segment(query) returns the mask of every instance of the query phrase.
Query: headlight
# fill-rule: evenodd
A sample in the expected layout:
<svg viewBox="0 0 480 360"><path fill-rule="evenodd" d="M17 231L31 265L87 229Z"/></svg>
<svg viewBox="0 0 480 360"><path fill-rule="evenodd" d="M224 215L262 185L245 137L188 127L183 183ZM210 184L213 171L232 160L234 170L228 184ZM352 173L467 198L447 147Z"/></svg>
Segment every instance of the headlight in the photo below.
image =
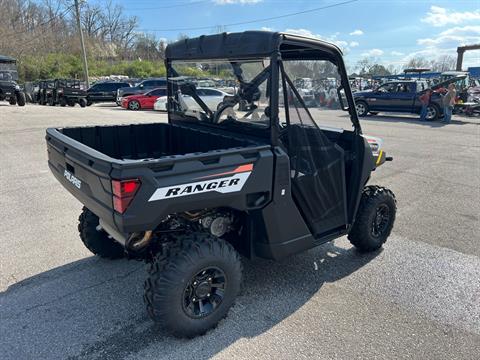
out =
<svg viewBox="0 0 480 360"><path fill-rule="evenodd" d="M20 90L20 86L18 84L16 85L15 86L15 90L19 90L18 91Z"/></svg>
<svg viewBox="0 0 480 360"><path fill-rule="evenodd" d="M367 141L370 146L372 153L374 157L378 157L378 156L383 145L383 141L382 139L370 136L363 135L363 136Z"/></svg>

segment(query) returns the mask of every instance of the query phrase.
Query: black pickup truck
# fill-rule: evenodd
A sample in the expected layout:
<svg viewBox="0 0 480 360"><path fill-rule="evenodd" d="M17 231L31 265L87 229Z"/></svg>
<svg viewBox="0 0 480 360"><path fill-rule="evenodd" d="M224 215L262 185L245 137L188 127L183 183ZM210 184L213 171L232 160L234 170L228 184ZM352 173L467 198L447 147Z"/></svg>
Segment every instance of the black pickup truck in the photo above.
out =
<svg viewBox="0 0 480 360"><path fill-rule="evenodd" d="M204 333L226 315L240 289L242 267L239 256L278 259L300 252L347 234L352 244L362 251L375 251L381 247L391 232L395 218L396 202L393 193L385 187L366 185L372 171L391 158L386 156L382 140L362 135L341 52L335 45L318 40L282 33L249 31L242 33L217 34L181 41L167 46L168 96L168 123L97 126L47 129L48 165L58 181L85 206L79 220L80 238L94 254L109 258L127 257L146 260L150 264L144 298L149 316L178 336L190 337ZM339 78L342 109L349 112L348 129L323 128L317 125L294 84L296 63L303 59L316 62L320 69L327 62ZM212 62L222 68L222 73L238 83L240 89L233 95L226 95L219 105L210 109L196 91L195 83L185 77L189 67ZM198 105L194 110L183 102L184 95L190 96ZM279 107L279 96L285 101ZM240 109L242 103L249 107Z"/></svg>
<svg viewBox="0 0 480 360"><path fill-rule="evenodd" d="M428 87L428 85L425 81L409 80L386 82L374 90L353 93L355 99L357 114L362 117L370 114L374 115L380 112L398 112L405 113L420 114L422 105L419 99ZM430 103L427 109L427 114L426 119L430 121L434 121L443 116L443 108L441 92L436 91L447 87L449 83L461 80L464 76L457 76L430 87L433 91L431 98Z"/></svg>

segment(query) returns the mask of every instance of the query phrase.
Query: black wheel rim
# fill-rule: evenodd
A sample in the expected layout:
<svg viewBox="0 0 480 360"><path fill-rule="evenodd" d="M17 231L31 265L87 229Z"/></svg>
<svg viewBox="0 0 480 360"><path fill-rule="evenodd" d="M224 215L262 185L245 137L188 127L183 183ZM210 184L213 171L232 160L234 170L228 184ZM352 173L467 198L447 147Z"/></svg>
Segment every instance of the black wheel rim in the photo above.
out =
<svg viewBox="0 0 480 360"><path fill-rule="evenodd" d="M375 215L372 222L372 235L377 238L383 235L387 229L390 221L390 209L386 204L382 204L377 207Z"/></svg>
<svg viewBox="0 0 480 360"><path fill-rule="evenodd" d="M200 318L208 316L218 308L224 299L226 286L227 283L225 273L220 269L216 267L209 267L201 270L190 280L185 289L183 295L183 309L187 315L193 318Z"/></svg>

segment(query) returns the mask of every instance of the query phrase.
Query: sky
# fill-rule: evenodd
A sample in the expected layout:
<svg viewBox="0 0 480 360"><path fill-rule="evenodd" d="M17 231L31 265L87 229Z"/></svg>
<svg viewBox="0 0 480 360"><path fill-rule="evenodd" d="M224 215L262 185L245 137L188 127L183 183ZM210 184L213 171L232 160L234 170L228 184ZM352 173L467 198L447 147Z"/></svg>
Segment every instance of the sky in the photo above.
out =
<svg viewBox="0 0 480 360"><path fill-rule="evenodd" d="M251 30L267 30L288 32L317 37L334 42L343 49L347 63L352 66L359 60L365 57L373 57L383 64L392 64L400 68L412 57L421 56L430 60L443 55L451 55L456 57L456 46L468 44L480 44L480 0L462 0L440 1L418 0L166 0L112 0L123 6L125 13L138 17L141 30L169 40L176 40L181 33L191 37L218 32L218 28L228 32ZM480 51L465 52L464 67L472 66L480 66ZM262 19L291 14L298 12L305 13L269 20ZM235 25L230 25L253 20L262 20L254 23Z"/></svg>

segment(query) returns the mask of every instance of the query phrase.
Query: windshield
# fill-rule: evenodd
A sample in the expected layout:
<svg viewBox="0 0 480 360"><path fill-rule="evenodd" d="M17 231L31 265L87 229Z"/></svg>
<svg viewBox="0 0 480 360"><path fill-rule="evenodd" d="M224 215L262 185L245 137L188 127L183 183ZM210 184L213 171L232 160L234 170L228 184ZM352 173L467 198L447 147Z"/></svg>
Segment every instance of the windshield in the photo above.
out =
<svg viewBox="0 0 480 360"><path fill-rule="evenodd" d="M191 120L215 124L224 127L243 125L241 127L266 128L270 127L268 83L270 78L269 60L259 59L255 60L187 61L175 61L171 63L169 83L169 113Z"/></svg>
<svg viewBox="0 0 480 360"><path fill-rule="evenodd" d="M0 80L7 80L14 81L18 80L18 74L16 64L13 62L6 62L4 63L0 63Z"/></svg>

